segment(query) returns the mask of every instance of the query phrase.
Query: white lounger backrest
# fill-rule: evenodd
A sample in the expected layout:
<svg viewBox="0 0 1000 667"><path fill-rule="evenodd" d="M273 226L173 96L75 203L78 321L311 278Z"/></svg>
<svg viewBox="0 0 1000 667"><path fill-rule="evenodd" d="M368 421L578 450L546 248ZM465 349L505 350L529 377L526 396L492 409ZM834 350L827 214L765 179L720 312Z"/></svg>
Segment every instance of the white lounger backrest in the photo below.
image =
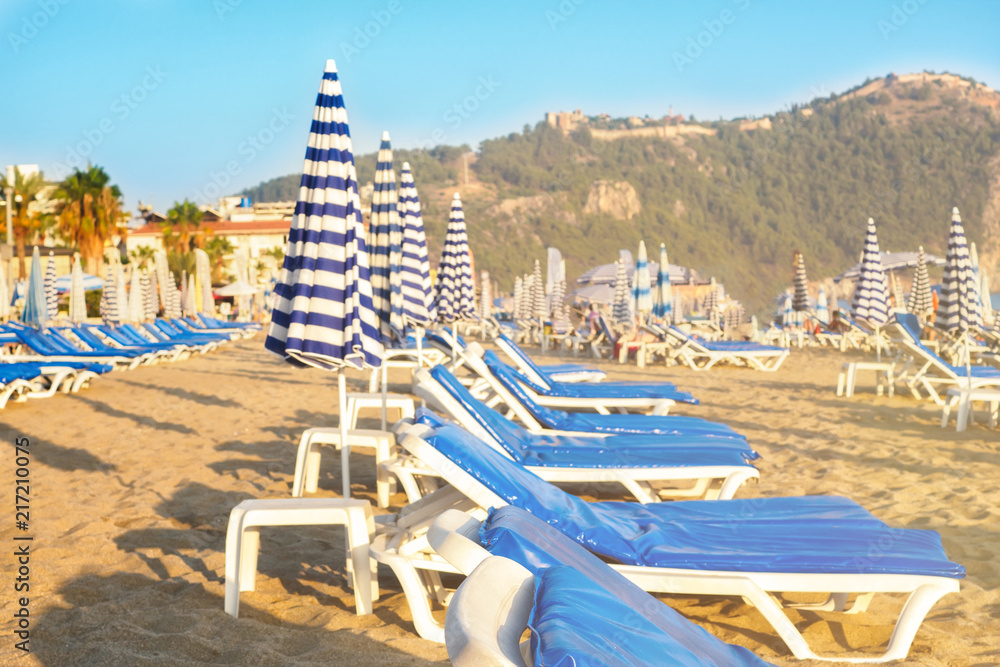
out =
<svg viewBox="0 0 1000 667"><path fill-rule="evenodd" d="M485 352L478 343L472 342L462 354L462 356L468 366L474 373L487 382L491 390L499 397L502 402L512 409L517 417L528 430L536 431L542 428L540 424L517 398L513 396L493 374L483 359Z"/></svg>
<svg viewBox="0 0 1000 667"><path fill-rule="evenodd" d="M537 385L548 389L552 388L547 378L543 377L528 363L523 360L525 356L522 350L514 343L501 336L494 339L494 343L500 348L503 353L515 362L515 366L533 382ZM481 347L479 356L482 356Z"/></svg>
<svg viewBox="0 0 1000 667"><path fill-rule="evenodd" d="M454 594L448 607L445 624L445 640L450 660L457 667L526 667L520 647L520 640L526 628L534 601L534 576L525 568L512 560L491 556L482 562L466 579Z"/></svg>

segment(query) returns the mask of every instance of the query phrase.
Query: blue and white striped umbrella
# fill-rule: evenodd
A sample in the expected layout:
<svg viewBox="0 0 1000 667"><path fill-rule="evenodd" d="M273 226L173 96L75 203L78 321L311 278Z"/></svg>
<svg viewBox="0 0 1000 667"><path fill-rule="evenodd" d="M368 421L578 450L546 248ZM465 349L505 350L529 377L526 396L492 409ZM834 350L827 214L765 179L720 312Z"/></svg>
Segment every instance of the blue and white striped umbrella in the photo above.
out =
<svg viewBox="0 0 1000 667"><path fill-rule="evenodd" d="M27 287L24 310L22 316L22 321L40 329L46 326L50 319L49 314L40 255L37 245L33 251L31 267Z"/></svg>
<svg viewBox="0 0 1000 667"><path fill-rule="evenodd" d="M783 326L789 326L797 324L797 320L793 305L793 298L791 293L786 292L782 304L782 309L783 315L782 322Z"/></svg>
<svg viewBox="0 0 1000 667"><path fill-rule="evenodd" d="M703 303L703 308L704 314L709 320L717 321L719 316L720 302L719 287L714 277L711 277L709 287Z"/></svg>
<svg viewBox="0 0 1000 667"><path fill-rule="evenodd" d="M118 323L120 319L119 310L118 285L115 266L111 265L107 267L107 273L102 293L100 304L100 314L102 321L106 324L114 324Z"/></svg>
<svg viewBox="0 0 1000 667"><path fill-rule="evenodd" d="M389 134L386 130L382 135L375 174L375 180L370 213L370 223L371 281L373 293L373 306L380 319L383 337L389 338L393 330L401 333L404 327L403 316L403 301L401 275L403 234L398 213L398 197L393 166L393 155Z"/></svg>
<svg viewBox="0 0 1000 667"><path fill-rule="evenodd" d="M150 321L155 319L157 310L155 290L150 273L143 271L140 277L140 287L142 294L142 315L144 320Z"/></svg>
<svg viewBox="0 0 1000 667"><path fill-rule="evenodd" d="M635 311L641 317L649 316L653 309L653 303L651 287L651 278L646 247L644 241L640 241L634 276L633 298L635 302Z"/></svg>
<svg viewBox="0 0 1000 667"><path fill-rule="evenodd" d="M630 298L630 289L627 276L625 264L619 259L615 283L615 295L612 310L612 317L615 322L623 326L631 326L632 320Z"/></svg>
<svg viewBox="0 0 1000 667"><path fill-rule="evenodd" d="M548 314L546 306L545 291L545 284L542 278L542 273L540 261L536 259L532 276L530 308L531 308L530 315L533 318L545 318Z"/></svg>
<svg viewBox="0 0 1000 667"><path fill-rule="evenodd" d="M195 294L195 302L198 312L203 312L210 316L214 315L214 299L212 291L211 276L211 261L207 253L203 250L199 248L194 250L196 265L195 279L197 290Z"/></svg>
<svg viewBox="0 0 1000 667"><path fill-rule="evenodd" d="M885 273L882 267L878 244L876 227L873 219L869 217L860 271L854 292L851 308L852 316L856 319L862 320L874 327L882 326L888 319L888 284Z"/></svg>
<svg viewBox="0 0 1000 667"><path fill-rule="evenodd" d="M335 63L328 59L317 98L306 151L299 195L290 229L281 277L275 287L274 309L264 347L293 363L333 370L348 365L359 368L380 366L384 350L380 340L378 318L373 308L369 271L369 262L347 116Z"/></svg>
<svg viewBox="0 0 1000 667"><path fill-rule="evenodd" d="M568 320L568 314L566 311L565 297L566 291L566 281L560 278L553 286L552 292L549 296L549 307L550 317L555 321L562 322Z"/></svg>
<svg viewBox="0 0 1000 667"><path fill-rule="evenodd" d="M513 310L512 315L515 320L523 319L524 317L523 307L525 290L524 287L524 279L520 276L515 277L515 284L513 294Z"/></svg>
<svg viewBox="0 0 1000 667"><path fill-rule="evenodd" d="M672 292L670 283L669 266L665 244L661 243L657 275L653 313L655 317L666 322L670 322L672 318Z"/></svg>
<svg viewBox="0 0 1000 667"><path fill-rule="evenodd" d="M933 300L923 247L919 246L918 261L914 274L909 300L907 306L909 311L921 318L926 318L933 309Z"/></svg>
<svg viewBox="0 0 1000 667"><path fill-rule="evenodd" d="M56 271L54 253L50 252L46 270L44 277L44 288L46 300L48 317L51 321L58 317L58 295L55 283L56 279Z"/></svg>
<svg viewBox="0 0 1000 667"><path fill-rule="evenodd" d="M808 283L803 254L795 250L793 262L793 286L794 290L793 301L793 311L802 312L809 310L809 304Z"/></svg>
<svg viewBox="0 0 1000 667"><path fill-rule="evenodd" d="M815 314L817 319L824 324L828 324L830 320L829 305L828 299L824 289L821 285L817 298Z"/></svg>
<svg viewBox="0 0 1000 667"><path fill-rule="evenodd" d="M981 326L982 322L978 290L972 268L969 251L959 212L956 206L953 210L941 293L936 321L948 331L957 332L964 332L975 326Z"/></svg>
<svg viewBox="0 0 1000 667"><path fill-rule="evenodd" d="M474 287L466 227L459 193L456 192L453 198L447 231L437 275L435 308L439 320L446 323L472 319L475 314Z"/></svg>
<svg viewBox="0 0 1000 667"><path fill-rule="evenodd" d="M427 247L419 200L409 163L404 161L401 174L398 201L398 214L403 232L402 251L401 284L403 299L403 318L406 323L417 326L428 326L434 320L432 287Z"/></svg>

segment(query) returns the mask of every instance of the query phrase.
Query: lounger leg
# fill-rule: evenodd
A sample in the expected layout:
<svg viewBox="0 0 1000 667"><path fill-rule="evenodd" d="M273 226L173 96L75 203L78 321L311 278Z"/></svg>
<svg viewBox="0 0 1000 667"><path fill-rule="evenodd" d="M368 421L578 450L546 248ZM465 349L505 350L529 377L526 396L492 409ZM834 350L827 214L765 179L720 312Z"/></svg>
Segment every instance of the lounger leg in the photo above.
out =
<svg viewBox="0 0 1000 667"><path fill-rule="evenodd" d="M391 568L399 581L408 602L416 632L421 638L440 643L444 643L444 629L432 616L426 587L419 574L406 558L393 554L383 553L380 560Z"/></svg>
<svg viewBox="0 0 1000 667"><path fill-rule="evenodd" d="M244 527L240 541L239 578L239 591L255 591L256 574L259 552L260 535L258 526Z"/></svg>
<svg viewBox="0 0 1000 667"><path fill-rule="evenodd" d="M886 653L877 660L881 662L905 659L917 631L926 615L933 606L947 591L933 585L924 585L913 592L906 602L890 639Z"/></svg>

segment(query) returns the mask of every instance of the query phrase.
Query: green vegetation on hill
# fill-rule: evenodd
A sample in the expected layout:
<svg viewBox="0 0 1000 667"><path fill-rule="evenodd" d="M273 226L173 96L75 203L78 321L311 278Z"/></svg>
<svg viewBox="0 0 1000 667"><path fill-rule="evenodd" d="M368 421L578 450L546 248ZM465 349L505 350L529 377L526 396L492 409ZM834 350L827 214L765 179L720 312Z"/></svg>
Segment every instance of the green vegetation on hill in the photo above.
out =
<svg viewBox="0 0 1000 667"><path fill-rule="evenodd" d="M944 253L952 205L960 207L970 240L982 242L982 218L1000 146L1000 122L995 111L969 101L960 89L924 83L889 86L865 97L834 96L769 117L773 128L741 132L738 122L711 123L718 135L665 138L640 137L610 141L596 140L585 127L567 136L545 124L482 143L473 170L482 186L463 198L477 269L486 269L509 290L516 275L527 271L548 245L561 249L571 278L594 265L614 261L619 248L635 249L642 238L652 252L664 241L672 263L690 266L725 283L730 293L758 311L790 280L793 250L802 250L811 279L833 276L857 261L868 216L876 219L882 250L915 250L920 243L931 253ZM396 151L396 165L410 160L425 209L432 261L436 262L446 225L447 209L424 194L454 188L462 149L442 147L429 151ZM635 189L642 210L627 221L584 209L596 181L627 182ZM375 155L357 156L360 182L372 181ZM246 192L263 200L286 176ZM280 199L295 199L298 176L293 185Z"/></svg>

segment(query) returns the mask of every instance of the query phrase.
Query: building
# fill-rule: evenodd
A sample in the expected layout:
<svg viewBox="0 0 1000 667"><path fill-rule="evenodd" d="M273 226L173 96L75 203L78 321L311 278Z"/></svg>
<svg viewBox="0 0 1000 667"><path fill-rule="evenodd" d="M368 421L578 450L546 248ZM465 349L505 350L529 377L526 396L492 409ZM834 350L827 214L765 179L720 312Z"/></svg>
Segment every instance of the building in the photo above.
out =
<svg viewBox="0 0 1000 667"><path fill-rule="evenodd" d="M274 258L266 253L275 249L285 252L289 230L296 202L273 202L254 204L247 198L235 197L225 197L220 199L216 207L203 207L202 225L211 237L225 237L237 252L246 250L252 261L260 260L274 272L279 268ZM157 250L164 249L161 223L165 220L165 216L147 207L141 210L145 223L129 232L126 241L129 254L139 247L151 247Z"/></svg>

